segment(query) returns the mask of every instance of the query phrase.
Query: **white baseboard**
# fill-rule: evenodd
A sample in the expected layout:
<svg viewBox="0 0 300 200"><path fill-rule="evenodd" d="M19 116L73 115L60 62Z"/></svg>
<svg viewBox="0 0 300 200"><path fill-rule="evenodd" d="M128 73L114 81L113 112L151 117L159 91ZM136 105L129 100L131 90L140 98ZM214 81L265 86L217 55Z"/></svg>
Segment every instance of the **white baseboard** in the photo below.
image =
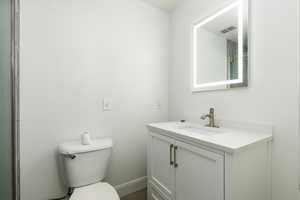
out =
<svg viewBox="0 0 300 200"><path fill-rule="evenodd" d="M115 186L115 188L117 191L120 197L123 197L127 195L143 189L147 187L147 177L145 176L146 177L141 177L137 179Z"/></svg>

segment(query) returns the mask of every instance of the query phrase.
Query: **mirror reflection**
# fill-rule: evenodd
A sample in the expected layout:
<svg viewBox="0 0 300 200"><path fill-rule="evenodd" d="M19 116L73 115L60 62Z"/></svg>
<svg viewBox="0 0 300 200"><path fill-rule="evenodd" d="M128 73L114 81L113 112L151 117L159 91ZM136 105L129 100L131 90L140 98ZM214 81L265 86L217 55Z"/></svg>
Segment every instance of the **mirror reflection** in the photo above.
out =
<svg viewBox="0 0 300 200"><path fill-rule="evenodd" d="M248 83L247 76L248 58L247 13L246 4L242 1L238 1L193 25L193 87L194 91L217 89L222 89L240 87L245 87Z"/></svg>

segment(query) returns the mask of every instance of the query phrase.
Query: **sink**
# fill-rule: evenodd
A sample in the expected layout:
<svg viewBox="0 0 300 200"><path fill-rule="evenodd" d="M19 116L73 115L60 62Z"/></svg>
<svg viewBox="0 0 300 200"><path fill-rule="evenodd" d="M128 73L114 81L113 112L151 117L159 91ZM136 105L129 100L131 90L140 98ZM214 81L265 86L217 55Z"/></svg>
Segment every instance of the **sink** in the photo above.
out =
<svg viewBox="0 0 300 200"><path fill-rule="evenodd" d="M205 135L211 136L214 135L225 133L225 131L220 128L215 128L209 127L193 124L185 124L181 125L178 125L177 128L183 130L200 134Z"/></svg>

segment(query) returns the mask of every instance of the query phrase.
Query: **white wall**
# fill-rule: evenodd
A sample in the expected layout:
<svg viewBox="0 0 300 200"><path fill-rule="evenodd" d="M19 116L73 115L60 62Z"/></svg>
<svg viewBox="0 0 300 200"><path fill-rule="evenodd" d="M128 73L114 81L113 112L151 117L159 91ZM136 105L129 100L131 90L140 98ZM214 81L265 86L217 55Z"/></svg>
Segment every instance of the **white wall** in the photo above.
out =
<svg viewBox="0 0 300 200"><path fill-rule="evenodd" d="M115 143L111 167L108 176L108 181L114 185L120 184L146 175L146 131L145 124L155 121L167 121L168 86L169 30L169 16L156 8L151 7L139 0L27 0L21 2L21 112L21 194L22 200L41 200L62 195L66 190L61 184L57 168L56 151L57 145L62 142L79 138L80 133L89 129L94 137L100 137L107 136L112 137ZM102 101L104 97L112 99L113 110L109 112L102 112ZM157 109L157 102L161 102L161 109Z"/></svg>
<svg viewBox="0 0 300 200"><path fill-rule="evenodd" d="M227 42L226 38L222 37L203 28L199 28L197 32L198 32L198 36L197 45L197 84L200 84L214 82L227 80Z"/></svg>
<svg viewBox="0 0 300 200"><path fill-rule="evenodd" d="M183 118L196 119L203 113L208 112L209 107L215 107L217 117L234 120L254 122L270 122L274 124L273 165L272 194L274 200L296 200L298 193L298 169L299 121L299 0L284 1L280 0L250 0L250 19L251 51L250 84L248 88L192 94L190 90L190 45L190 25L194 20L207 15L219 5L227 1L221 0L190 0L172 14L172 45L173 49L170 73L169 110L170 120L178 120Z"/></svg>

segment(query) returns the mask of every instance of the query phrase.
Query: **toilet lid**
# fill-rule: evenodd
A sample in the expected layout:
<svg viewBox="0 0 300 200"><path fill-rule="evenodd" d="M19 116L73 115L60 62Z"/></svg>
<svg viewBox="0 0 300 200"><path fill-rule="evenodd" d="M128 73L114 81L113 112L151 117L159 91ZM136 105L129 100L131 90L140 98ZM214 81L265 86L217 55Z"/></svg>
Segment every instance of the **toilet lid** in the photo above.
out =
<svg viewBox="0 0 300 200"><path fill-rule="evenodd" d="M107 183L100 182L100 183L93 184L88 186L77 188L74 191L70 199L71 200L120 200L120 199L116 191L112 186Z"/></svg>

